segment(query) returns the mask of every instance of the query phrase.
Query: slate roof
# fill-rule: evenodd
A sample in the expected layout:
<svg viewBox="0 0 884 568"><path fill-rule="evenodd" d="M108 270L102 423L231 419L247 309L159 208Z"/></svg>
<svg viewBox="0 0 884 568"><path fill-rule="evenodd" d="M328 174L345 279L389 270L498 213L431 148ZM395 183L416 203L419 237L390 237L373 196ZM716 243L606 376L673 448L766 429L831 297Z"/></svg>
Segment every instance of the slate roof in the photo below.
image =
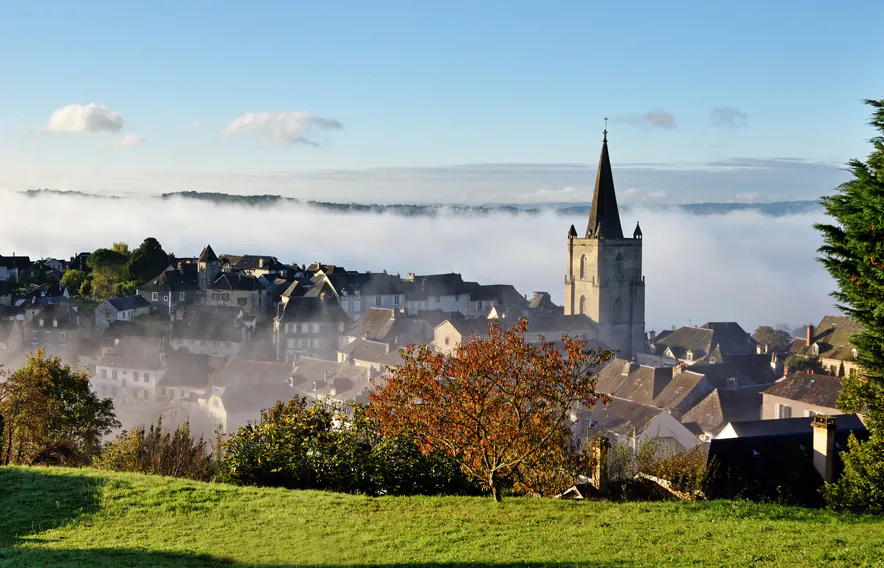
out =
<svg viewBox="0 0 884 568"><path fill-rule="evenodd" d="M653 406L641 404L613 397L607 405L598 404L588 412L589 424L589 432L594 435L598 433L611 432L624 436L638 435L644 432L652 420L662 413L664 409Z"/></svg>
<svg viewBox="0 0 884 568"><path fill-rule="evenodd" d="M836 408L836 401L841 388L841 381L839 377L821 374L811 374L803 372L797 372L784 377L765 390L763 394L775 396L804 403L827 408Z"/></svg>
<svg viewBox="0 0 884 568"><path fill-rule="evenodd" d="M357 291L362 295L397 295L406 293L402 279L397 276L384 273L359 273L351 272L339 273L335 272L330 274L321 274L314 281L316 289L320 288L322 281L327 280L337 294L342 296L345 292L352 297Z"/></svg>
<svg viewBox="0 0 884 568"><path fill-rule="evenodd" d="M31 259L27 256L0 256L0 265L10 270L14 269L23 270L27 268L31 265Z"/></svg>
<svg viewBox="0 0 884 568"><path fill-rule="evenodd" d="M216 279L208 288L212 290L249 291L261 290L262 286L256 277L238 271L229 273L220 273Z"/></svg>
<svg viewBox="0 0 884 568"><path fill-rule="evenodd" d="M529 323L527 328L529 333L553 331L568 331L574 333L595 329L596 325L594 321L584 314L574 314L572 315L535 315L528 318Z"/></svg>
<svg viewBox="0 0 884 568"><path fill-rule="evenodd" d="M207 263L212 262L218 262L218 258L211 246L212 245L207 245L203 250L197 260L199 262Z"/></svg>
<svg viewBox="0 0 884 568"><path fill-rule="evenodd" d="M671 411L686 412L697 402L695 398L700 389L707 387L712 390L712 386L703 375L685 369L681 374L675 373L671 379L664 387L660 393L653 401L654 405Z"/></svg>
<svg viewBox="0 0 884 568"><path fill-rule="evenodd" d="M276 318L278 322L291 323L321 321L339 323L347 323L351 321L348 315L342 309L333 296L324 298L303 296L290 298L288 302L284 304L282 313Z"/></svg>
<svg viewBox="0 0 884 568"><path fill-rule="evenodd" d="M819 357L840 360L846 360L852 358L852 351L855 347L851 341L851 337L862 332L862 326L852 318L835 316L825 316L815 330L811 342L819 345ZM795 339L789 352L805 355L812 354L811 347L806 345L806 339Z"/></svg>
<svg viewBox="0 0 884 568"><path fill-rule="evenodd" d="M658 368L642 365L619 358L615 358L599 372L599 379L596 390L622 399L643 404L652 404L672 378L672 372L670 368Z"/></svg>
<svg viewBox="0 0 884 568"><path fill-rule="evenodd" d="M244 255L233 265L235 269L242 270L269 269L273 266L280 265L284 267L285 266L280 264L275 257L263 255Z"/></svg>
<svg viewBox="0 0 884 568"><path fill-rule="evenodd" d="M137 295L133 296L121 297L108 299L107 302L118 311L135 310L133 309L150 307L150 303L142 296Z"/></svg>
<svg viewBox="0 0 884 568"><path fill-rule="evenodd" d="M231 359L224 368L214 376L212 390L222 399L225 410L229 413L259 412L272 406L278 401L286 402L292 398L293 394L288 382L292 374L292 364L284 363Z"/></svg>
<svg viewBox="0 0 884 568"><path fill-rule="evenodd" d="M398 351L401 346L380 342L363 339L357 339L352 342L338 349L338 352L346 354L354 361L363 361L388 366L394 366L401 365L403 361Z"/></svg>
<svg viewBox="0 0 884 568"><path fill-rule="evenodd" d="M772 501L782 503L817 506L822 505L819 489L822 485L822 479L812 464L813 448L812 417L800 418L735 422L731 424L741 435L736 438L715 438L710 442L707 463L712 464L712 477L705 493L710 498L738 498ZM852 431L860 440L868 439L868 432L856 415L841 415L836 418L835 449L840 452L846 449L848 437ZM839 476L843 468L843 460L835 458L835 476Z"/></svg>
<svg viewBox="0 0 884 568"><path fill-rule="evenodd" d="M367 367L360 367L346 363L340 363L302 356L298 358L294 365L292 376L293 387L296 392L314 398L321 396L332 396L338 400L349 401L365 401L367 390L371 388L370 371ZM331 395L332 388L336 394Z"/></svg>
<svg viewBox="0 0 884 568"><path fill-rule="evenodd" d="M128 336L121 339L117 345L110 349L96 365L151 370L159 370L161 366L161 354L163 350L163 339L159 337L150 337Z"/></svg>
<svg viewBox="0 0 884 568"><path fill-rule="evenodd" d="M755 341L735 322L708 322L699 327L684 326L662 337L658 336L655 340L657 347L658 353L663 353L668 346L677 359L685 359L688 351L692 351L694 361L707 358L717 347L723 357L754 354Z"/></svg>
<svg viewBox="0 0 884 568"><path fill-rule="evenodd" d="M595 183L593 198L586 234L586 238L605 238L622 239L623 235L616 198L611 165L608 150L606 134L603 141Z"/></svg>
<svg viewBox="0 0 884 568"><path fill-rule="evenodd" d="M405 281L412 283L407 292L407 298L411 300L418 300L430 297L441 296L463 295L471 293L471 290L477 288L479 284L473 283L465 282L460 274L454 273L449 273L445 274L425 275L414 275Z"/></svg>
<svg viewBox="0 0 884 568"><path fill-rule="evenodd" d="M778 377L771 366L771 354L735 356L727 358L726 362L712 364L703 362L689 366L692 372L704 374L717 388L731 388L735 386L744 386L760 384L768 385L774 383ZM729 378L737 378L736 385L732 384Z"/></svg>
<svg viewBox="0 0 884 568"><path fill-rule="evenodd" d="M78 314L74 306L70 304L41 304L42 307L36 312L29 325L33 330L40 329L39 324L40 319L44 320L43 328L76 329L80 328ZM58 325L53 325L55 321Z"/></svg>
<svg viewBox="0 0 884 568"><path fill-rule="evenodd" d="M242 327L237 325L237 320L229 314L200 312L190 310L183 320L175 320L172 325L172 339L189 339L215 341L227 341L240 344L243 340L243 332Z"/></svg>
<svg viewBox="0 0 884 568"><path fill-rule="evenodd" d="M716 436L728 423L740 421L760 420L761 416L762 402L761 392L766 386L753 385L744 387L732 388L718 388L708 395L699 403L683 415L682 423L695 423L699 425L703 432Z"/></svg>
<svg viewBox="0 0 884 568"><path fill-rule="evenodd" d="M159 275L146 283L138 287L138 291L170 291L174 292L183 291L193 291L198 289L197 274L196 270L188 270L174 269L164 271Z"/></svg>

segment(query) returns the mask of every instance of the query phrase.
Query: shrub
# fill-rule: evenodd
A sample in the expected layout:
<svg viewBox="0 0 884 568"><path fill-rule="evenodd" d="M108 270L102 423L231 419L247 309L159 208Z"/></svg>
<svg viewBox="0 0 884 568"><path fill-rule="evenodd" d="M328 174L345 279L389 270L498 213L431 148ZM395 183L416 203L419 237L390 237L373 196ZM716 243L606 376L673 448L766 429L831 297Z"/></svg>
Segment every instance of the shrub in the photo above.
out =
<svg viewBox="0 0 884 568"><path fill-rule="evenodd" d="M847 510L877 514L884 514L884 440L874 435L867 441L862 443L852 434L848 441L848 451L840 454L844 462L844 472L836 483L828 483L822 488L822 493L828 505L837 510Z"/></svg>
<svg viewBox="0 0 884 568"><path fill-rule="evenodd" d="M197 441L191 436L188 423L178 426L174 431L164 430L160 419L156 424L149 427L139 426L122 433L116 440L106 444L100 456L94 461L94 465L100 469L143 473L187 478L204 481L212 480L218 469L209 444L201 436Z"/></svg>

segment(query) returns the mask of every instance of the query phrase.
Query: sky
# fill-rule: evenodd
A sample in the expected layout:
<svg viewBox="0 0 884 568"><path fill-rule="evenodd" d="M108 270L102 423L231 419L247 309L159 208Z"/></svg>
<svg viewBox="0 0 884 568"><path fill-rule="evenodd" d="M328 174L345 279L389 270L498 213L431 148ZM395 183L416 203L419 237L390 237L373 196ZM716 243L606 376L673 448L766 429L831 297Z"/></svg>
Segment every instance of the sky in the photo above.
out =
<svg viewBox="0 0 884 568"><path fill-rule="evenodd" d="M868 154L868 112L861 99L884 97L884 73L873 72L880 67L879 23L884 17L884 2L763 1L680 2L440 1L92 2L3 0L0 11L0 186L13 190L43 187L91 192L152 194L185 190L280 194L299 198L369 202L509 202L588 201L605 121L620 201L641 204L716 201L767 201L817 198L845 179L844 161Z"/></svg>

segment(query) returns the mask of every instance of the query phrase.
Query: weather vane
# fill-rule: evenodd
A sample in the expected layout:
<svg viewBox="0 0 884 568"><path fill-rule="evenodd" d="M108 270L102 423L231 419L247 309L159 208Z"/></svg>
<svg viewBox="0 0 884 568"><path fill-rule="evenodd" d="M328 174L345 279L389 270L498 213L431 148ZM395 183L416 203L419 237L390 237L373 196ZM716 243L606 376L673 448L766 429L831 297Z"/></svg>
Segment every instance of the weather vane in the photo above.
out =
<svg viewBox="0 0 884 568"><path fill-rule="evenodd" d="M606 117L604 117L605 124L605 128L603 132L604 138L605 142L606 141L607 127L608 118Z"/></svg>

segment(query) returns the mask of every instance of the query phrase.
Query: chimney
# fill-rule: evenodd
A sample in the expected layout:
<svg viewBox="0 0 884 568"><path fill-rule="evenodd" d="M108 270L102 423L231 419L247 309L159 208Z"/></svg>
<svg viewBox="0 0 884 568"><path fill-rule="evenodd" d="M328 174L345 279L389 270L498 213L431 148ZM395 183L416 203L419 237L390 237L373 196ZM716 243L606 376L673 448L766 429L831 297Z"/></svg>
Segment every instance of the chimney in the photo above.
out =
<svg viewBox="0 0 884 568"><path fill-rule="evenodd" d="M756 354L758 355L763 354L763 349L761 344L757 344L756 347Z"/></svg>
<svg viewBox="0 0 884 568"><path fill-rule="evenodd" d="M814 327L812 323L808 323L807 325L806 332L806 345L809 346L813 344Z"/></svg>
<svg viewBox="0 0 884 568"><path fill-rule="evenodd" d="M813 465L825 482L830 483L834 481L834 470L836 458L835 443L835 434L836 430L835 417L826 415L816 415L813 419Z"/></svg>
<svg viewBox="0 0 884 568"><path fill-rule="evenodd" d="M593 466L591 483L595 488L600 489L607 484L608 478L607 464L608 458L608 451L610 447L610 443L607 437L601 436L596 436L591 439L590 445L591 449L591 457Z"/></svg>
<svg viewBox="0 0 884 568"><path fill-rule="evenodd" d="M264 263L264 259L263 258L259 258L258 261L258 267L261 268L262 268Z"/></svg>

